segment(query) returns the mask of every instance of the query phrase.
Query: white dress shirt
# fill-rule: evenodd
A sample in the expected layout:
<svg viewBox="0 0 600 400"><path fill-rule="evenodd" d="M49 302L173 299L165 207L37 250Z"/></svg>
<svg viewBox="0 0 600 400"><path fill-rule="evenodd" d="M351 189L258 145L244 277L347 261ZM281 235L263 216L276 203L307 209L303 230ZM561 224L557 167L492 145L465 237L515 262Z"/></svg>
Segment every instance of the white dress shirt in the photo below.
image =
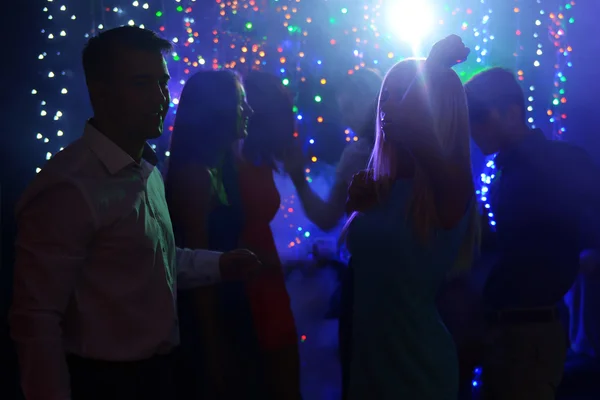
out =
<svg viewBox="0 0 600 400"><path fill-rule="evenodd" d="M69 376L64 354L106 361L136 361L169 352L179 341L176 305L177 285L188 288L211 284L219 281L219 258L222 253L176 248L161 175L155 166L156 156L150 147L146 148L140 165L88 122L83 136L51 159L25 192L17 207L18 233L16 244L16 256L14 298L10 316L11 334L17 345L21 369L23 389L28 400L68 400L70 396Z"/></svg>

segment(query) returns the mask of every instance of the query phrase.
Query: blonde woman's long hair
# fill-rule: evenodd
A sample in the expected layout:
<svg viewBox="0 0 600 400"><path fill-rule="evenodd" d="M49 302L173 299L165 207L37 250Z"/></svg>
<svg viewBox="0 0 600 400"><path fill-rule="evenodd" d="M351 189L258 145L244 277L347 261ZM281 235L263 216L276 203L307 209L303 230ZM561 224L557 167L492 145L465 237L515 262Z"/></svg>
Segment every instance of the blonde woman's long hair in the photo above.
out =
<svg viewBox="0 0 600 400"><path fill-rule="evenodd" d="M430 108L435 137L446 157L454 158L457 164L464 165L473 183L471 163L469 120L467 102L463 86L457 74L449 68L441 84L427 84L428 96L428 104L416 105ZM425 246L430 242L435 229L440 229L437 213L436 200L430 178L418 159L414 159L415 171L413 179L413 193L407 212L407 219L412 220L415 234ZM381 92L378 101L375 131L375 142L368 169L372 171L378 197L382 197L388 194L392 184L397 179L396 160L398 156L396 140L386 139L379 116L381 112ZM479 237L479 215L473 186L473 198L469 207L469 226L455 264L455 271L469 269L478 249ZM406 91L423 68L425 59L410 58L395 64L385 76L382 87L391 79L399 79L406 82ZM356 215L355 212L349 219L343 231L343 235ZM409 135L417 133L409 127L404 134Z"/></svg>

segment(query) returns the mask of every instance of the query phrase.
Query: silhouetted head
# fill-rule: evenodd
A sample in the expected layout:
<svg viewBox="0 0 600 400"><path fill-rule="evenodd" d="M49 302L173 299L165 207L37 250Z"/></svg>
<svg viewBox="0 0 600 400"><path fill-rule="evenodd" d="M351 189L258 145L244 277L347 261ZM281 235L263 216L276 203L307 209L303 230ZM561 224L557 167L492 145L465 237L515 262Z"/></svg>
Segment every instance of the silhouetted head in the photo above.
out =
<svg viewBox="0 0 600 400"><path fill-rule="evenodd" d="M462 166L465 182L472 182L470 150L469 121L467 102L463 86L457 74L450 68L440 71L434 80L426 74L422 74L427 90L427 97L419 101L417 97L410 98L413 103L408 111L403 102L406 94L425 64L425 59L406 59L393 66L384 79L378 105L378 114L376 132L376 140L370 164L379 187L383 193L389 190L390 185L398 176L400 163L406 161L401 157L409 157L414 168L412 197L410 207L416 233L425 241L430 240L431 231L437 226L437 205L435 199L435 188L428 169L408 145L404 147L403 142L410 144L416 141L409 135L431 134L432 150L436 147L457 166ZM470 210L469 232L464 241L457 264L462 267L470 265L477 236L478 216L474 201ZM412 112L420 116L430 116L411 123L416 124L423 122L423 127L415 126L403 126L401 112Z"/></svg>
<svg viewBox="0 0 600 400"><path fill-rule="evenodd" d="M471 134L474 141L485 155L496 153L524 132L528 131L526 122L524 94L517 80L511 71L500 68L492 68L475 75L465 84L470 116Z"/></svg>
<svg viewBox="0 0 600 400"><path fill-rule="evenodd" d="M240 78L236 73L230 70L210 71L198 72L190 77L182 90L175 118L174 127L171 139L171 153L169 162L170 168L174 166L183 166L192 163L208 166L213 166L220 161L224 153L230 150L234 142L246 136L246 128L252 111L246 100L246 94Z"/></svg>
<svg viewBox="0 0 600 400"><path fill-rule="evenodd" d="M348 75L344 76L340 83L337 93L337 99L342 117L342 123L353 131L362 139L373 141L374 139L376 111L377 98L382 83L382 79L380 75L376 70L368 69L361 69Z"/></svg>
<svg viewBox="0 0 600 400"><path fill-rule="evenodd" d="M444 153L450 155L463 165L470 165L470 145L468 111L466 98L463 86L458 76L451 68L442 71L443 77L427 84L428 97L424 99L422 104L413 104L414 111L421 115L430 114L433 121L434 133ZM384 79L378 105L378 114L375 145L371 163L377 177L394 176L399 149L384 137L388 135L401 139L404 135L413 135L424 130L415 127L409 128L397 122L403 119L399 114L404 97L417 75L425 65L425 59L410 59L402 61L393 66ZM409 156L411 148L406 148L407 153L403 153L399 156ZM428 111L418 111L419 107L423 109L427 107ZM428 126L432 121L423 121ZM385 129L381 124L385 119ZM415 160L417 168L420 160Z"/></svg>
<svg viewBox="0 0 600 400"><path fill-rule="evenodd" d="M162 134L163 122L168 110L170 99L168 87L169 75L164 56L173 49L170 42L157 36L154 32L136 27L126 26L103 32L89 40L83 51L82 59L85 75L95 119L113 127L118 127L119 131L135 140L144 140L156 138Z"/></svg>
<svg viewBox="0 0 600 400"><path fill-rule="evenodd" d="M254 112L249 124L248 135L244 144L244 156L249 160L256 163L264 164L276 169L276 162L281 161L286 151L293 146L295 126L295 116L293 110L293 100L290 94L277 77L269 73L253 71L244 79L249 103Z"/></svg>

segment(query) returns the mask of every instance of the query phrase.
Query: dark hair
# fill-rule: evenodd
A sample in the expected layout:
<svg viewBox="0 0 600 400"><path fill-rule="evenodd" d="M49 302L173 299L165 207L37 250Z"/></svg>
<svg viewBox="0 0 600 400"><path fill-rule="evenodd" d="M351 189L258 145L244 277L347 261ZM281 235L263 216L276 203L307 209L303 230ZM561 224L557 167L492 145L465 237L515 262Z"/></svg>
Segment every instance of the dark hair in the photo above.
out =
<svg viewBox="0 0 600 400"><path fill-rule="evenodd" d="M83 68L87 82L94 81L104 80L109 78L113 65L117 60L121 52L129 50L138 50L161 53L164 54L172 51L172 43L160 37L153 31L132 26L125 26L105 31L94 37L89 40L84 48L82 55Z"/></svg>
<svg viewBox="0 0 600 400"><path fill-rule="evenodd" d="M350 74L345 75L340 82L340 89L343 91L350 91L354 93L360 93L364 95L378 95L383 79L379 71L369 68L362 68Z"/></svg>
<svg viewBox="0 0 600 400"><path fill-rule="evenodd" d="M199 72L191 76L183 88L177 110L171 139L169 169L183 167L191 163L196 163L207 166L212 166L218 161L217 157L235 140L238 121L238 111L240 99L240 95L238 86L241 82L239 75L230 70L223 70L215 71L210 70Z"/></svg>
<svg viewBox="0 0 600 400"><path fill-rule="evenodd" d="M293 109L293 99L278 77L267 72L252 71L245 77L244 82L249 103L254 112L248 126L248 136L245 140L243 151L245 158L254 163L267 165L277 171L276 162L280 160L285 150L289 149L294 139L293 135L295 130L295 117Z"/></svg>
<svg viewBox="0 0 600 400"><path fill-rule="evenodd" d="M469 114L471 122L484 122L488 117L490 112L494 109L501 111L505 111L511 106L518 106L521 110L524 123L525 121L525 104L524 93L513 72L505 68L494 67L481 72L473 76L465 85L465 89L469 110Z"/></svg>
<svg viewBox="0 0 600 400"><path fill-rule="evenodd" d="M377 103L383 79L378 70L367 68L363 68L351 74L345 75L340 82L340 93L349 93L353 96L366 96L372 98L372 104L369 109L369 118L356 134L360 137L374 141L375 135L375 125L377 109Z"/></svg>

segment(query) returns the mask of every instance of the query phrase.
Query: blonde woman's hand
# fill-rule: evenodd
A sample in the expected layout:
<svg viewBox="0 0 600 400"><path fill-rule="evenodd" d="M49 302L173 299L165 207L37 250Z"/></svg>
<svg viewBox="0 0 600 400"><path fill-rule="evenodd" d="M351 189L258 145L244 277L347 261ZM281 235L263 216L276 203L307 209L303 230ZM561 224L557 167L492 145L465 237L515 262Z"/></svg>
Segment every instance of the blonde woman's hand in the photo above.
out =
<svg viewBox="0 0 600 400"><path fill-rule="evenodd" d="M363 170L354 175L348 189L348 196L346 206L346 211L349 215L354 212L363 212L374 206L378 200L375 181L374 179L372 170Z"/></svg>
<svg viewBox="0 0 600 400"><path fill-rule="evenodd" d="M446 68L450 68L465 61L470 53L470 49L465 46L461 38L456 35L451 35L434 44L427 58L427 64L435 66L440 66Z"/></svg>

